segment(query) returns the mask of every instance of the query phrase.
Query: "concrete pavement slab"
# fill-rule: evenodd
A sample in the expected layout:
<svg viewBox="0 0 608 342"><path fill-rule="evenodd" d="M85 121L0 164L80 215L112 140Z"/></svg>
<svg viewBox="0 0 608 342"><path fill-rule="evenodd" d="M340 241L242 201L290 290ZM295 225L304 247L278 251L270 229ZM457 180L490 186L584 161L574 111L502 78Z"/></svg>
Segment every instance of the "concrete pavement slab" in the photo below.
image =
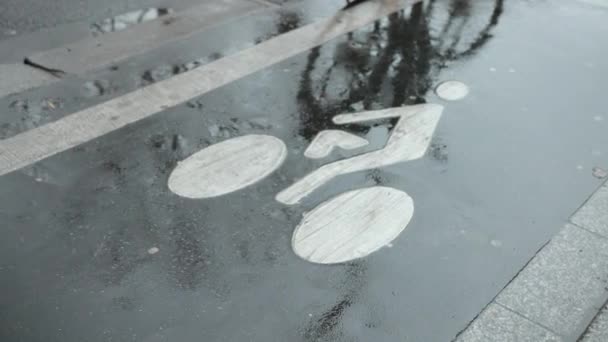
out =
<svg viewBox="0 0 608 342"><path fill-rule="evenodd" d="M547 328L565 337L579 336L585 328L588 322L597 312L599 303L604 303L608 296L608 239L599 236L573 225L568 225L546 246L496 298L496 302Z"/></svg>
<svg viewBox="0 0 608 342"><path fill-rule="evenodd" d="M608 186L603 186L578 210L572 218L572 222L586 229L601 235L604 237L608 237Z"/></svg>
<svg viewBox="0 0 608 342"><path fill-rule="evenodd" d="M582 342L601 342L608 341L608 308L604 307L598 314L579 341Z"/></svg>
<svg viewBox="0 0 608 342"><path fill-rule="evenodd" d="M491 303L480 315L467 330L456 339L456 342L559 342L563 341L559 336L518 314L496 303Z"/></svg>

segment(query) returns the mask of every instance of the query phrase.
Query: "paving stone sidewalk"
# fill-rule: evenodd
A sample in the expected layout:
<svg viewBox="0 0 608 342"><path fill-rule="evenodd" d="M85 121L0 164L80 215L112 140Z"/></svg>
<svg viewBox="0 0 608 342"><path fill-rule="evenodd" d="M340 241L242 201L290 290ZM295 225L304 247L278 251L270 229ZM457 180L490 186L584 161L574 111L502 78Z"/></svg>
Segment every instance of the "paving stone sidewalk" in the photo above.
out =
<svg viewBox="0 0 608 342"><path fill-rule="evenodd" d="M569 223L546 245L537 254L486 308L455 340L459 342L494 341L494 342L521 341L539 342L544 341L608 341L608 311L606 304L608 297L608 187L605 183L580 208L572 217Z"/></svg>

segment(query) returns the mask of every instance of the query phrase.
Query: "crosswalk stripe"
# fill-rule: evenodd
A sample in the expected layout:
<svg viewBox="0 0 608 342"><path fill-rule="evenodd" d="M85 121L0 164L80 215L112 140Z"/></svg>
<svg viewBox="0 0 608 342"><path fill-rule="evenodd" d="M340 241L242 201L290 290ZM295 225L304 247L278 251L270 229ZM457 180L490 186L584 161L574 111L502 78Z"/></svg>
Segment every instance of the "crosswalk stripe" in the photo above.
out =
<svg viewBox="0 0 608 342"><path fill-rule="evenodd" d="M137 90L133 92L72 114L53 122L0 141L0 175L6 174L59 153L194 98L303 52L363 26L403 8L405 4L402 0L373 0L361 4L346 11L342 11L333 17L324 19L268 40L255 46L182 74Z"/></svg>

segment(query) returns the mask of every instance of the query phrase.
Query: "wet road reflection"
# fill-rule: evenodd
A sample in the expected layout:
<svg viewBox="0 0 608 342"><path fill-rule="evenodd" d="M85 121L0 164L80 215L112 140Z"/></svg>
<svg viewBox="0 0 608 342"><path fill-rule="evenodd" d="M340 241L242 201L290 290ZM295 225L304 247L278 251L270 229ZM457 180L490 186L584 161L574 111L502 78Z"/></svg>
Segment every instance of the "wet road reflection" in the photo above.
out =
<svg viewBox="0 0 608 342"><path fill-rule="evenodd" d="M426 95L433 87L441 70L454 62L471 57L490 41L492 28L496 26L503 11L503 0L495 0L491 7L467 0L455 0L440 4L433 0L427 3L421 2L384 20L377 21L371 28L350 34L337 44L314 48L307 56L307 64L302 72L297 99L300 120L297 133L310 142L320 132L327 129L344 128L331 123L335 115L350 111L374 110L390 107L426 103ZM345 313L357 300L361 286L340 287L341 297L318 318L310 319L304 335L307 341L326 341L341 340L345 337L340 335L341 329L336 329ZM447 145L438 137L430 147L430 157L444 163L448 161ZM358 260L349 264L349 269L356 270L356 275L352 280L355 285L365 279L366 261ZM383 185L382 170L375 169L365 172L375 185ZM358 125L347 127L349 131L368 133L369 129ZM477 26L470 22L481 22L489 16L485 23L475 32L469 32ZM333 54L332 63L328 64L324 54ZM383 139L387 138L390 131L385 129Z"/></svg>
<svg viewBox="0 0 608 342"><path fill-rule="evenodd" d="M300 110L300 122L299 133L310 141L319 131L335 127L330 121L334 115L354 109L358 111L365 109L369 110L413 104L426 103L425 97L436 81L440 71L452 63L472 56L490 40L492 28L496 26L503 11L503 0L485 3L466 0L455 0L440 2L433 0L427 3L420 2L411 7L375 23L371 28L350 34L345 39L334 46L318 47L309 52L307 64L301 75L300 87L297 97ZM323 54L333 54L333 64L324 64Z"/></svg>

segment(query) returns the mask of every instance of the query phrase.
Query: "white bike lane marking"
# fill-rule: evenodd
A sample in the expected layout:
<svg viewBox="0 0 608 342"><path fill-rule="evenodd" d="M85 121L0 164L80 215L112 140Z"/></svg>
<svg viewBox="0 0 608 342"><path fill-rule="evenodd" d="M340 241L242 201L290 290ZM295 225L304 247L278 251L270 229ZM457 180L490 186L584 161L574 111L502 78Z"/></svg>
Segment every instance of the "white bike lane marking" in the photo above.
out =
<svg viewBox="0 0 608 342"><path fill-rule="evenodd" d="M304 153L307 158L318 159L329 156L336 147L339 147L343 149L350 150L366 146L370 143L365 139L350 133L338 130L325 130L318 133Z"/></svg>
<svg viewBox="0 0 608 342"><path fill-rule="evenodd" d="M376 186L347 192L323 203L310 212L305 214L300 224L295 231L292 238L292 247L296 255L310 262L324 264L332 264L345 262L364 257L387 245L401 234L412 218L414 210L413 200L406 193L393 188Z"/></svg>
<svg viewBox="0 0 608 342"><path fill-rule="evenodd" d="M224 141L206 148L194 154L178 164L170 176L168 182L169 189L180 196L188 198L207 198L219 196L233 192L253 184L266 177L280 166L287 156L287 149L282 140L271 136L263 135L248 135Z"/></svg>
<svg viewBox="0 0 608 342"><path fill-rule="evenodd" d="M268 40L253 47L210 63L193 70L70 115L59 120L0 141L0 176L24 167L158 113L170 107L175 106L287 59L375 21L401 9L405 6L404 2L397 0L377 0L363 3L333 17L324 19Z"/></svg>
<svg viewBox="0 0 608 342"><path fill-rule="evenodd" d="M441 83L436 87L435 91L438 96L444 100L451 101L455 101L460 100L466 97L469 93L469 89L467 85L459 81L455 81L446 81Z"/></svg>
<svg viewBox="0 0 608 342"><path fill-rule="evenodd" d="M443 106L434 104L417 105L349 114L338 115L332 120L337 124L347 124L387 118L400 118L390 136L387 143L383 149L327 164L309 174L276 196L276 200L284 204L291 205L298 203L305 197L337 176L346 174L385 166L417 159L424 155L428 147L443 110Z"/></svg>
<svg viewBox="0 0 608 342"><path fill-rule="evenodd" d="M407 226L413 216L414 202L406 192L386 187L376 186L369 188L350 191L324 202L305 215L293 234L292 245L295 254L310 262L324 264L340 263L367 256L393 241ZM276 137L261 135L248 135L227 140L201 150L180 163L169 177L168 186L175 193L186 198L201 198L214 197L233 192L253 184L269 175L283 163L287 153L284 143ZM443 111L443 107L435 104L418 105L334 116L333 121L338 124L347 124L387 118L399 118L384 148L324 165L276 196L277 201L287 204L294 204L333 178L343 174L375 168L420 158L424 155ZM307 150L309 154L321 156L327 155L336 146L356 147L366 145L366 140L345 132L327 130L318 134Z"/></svg>

